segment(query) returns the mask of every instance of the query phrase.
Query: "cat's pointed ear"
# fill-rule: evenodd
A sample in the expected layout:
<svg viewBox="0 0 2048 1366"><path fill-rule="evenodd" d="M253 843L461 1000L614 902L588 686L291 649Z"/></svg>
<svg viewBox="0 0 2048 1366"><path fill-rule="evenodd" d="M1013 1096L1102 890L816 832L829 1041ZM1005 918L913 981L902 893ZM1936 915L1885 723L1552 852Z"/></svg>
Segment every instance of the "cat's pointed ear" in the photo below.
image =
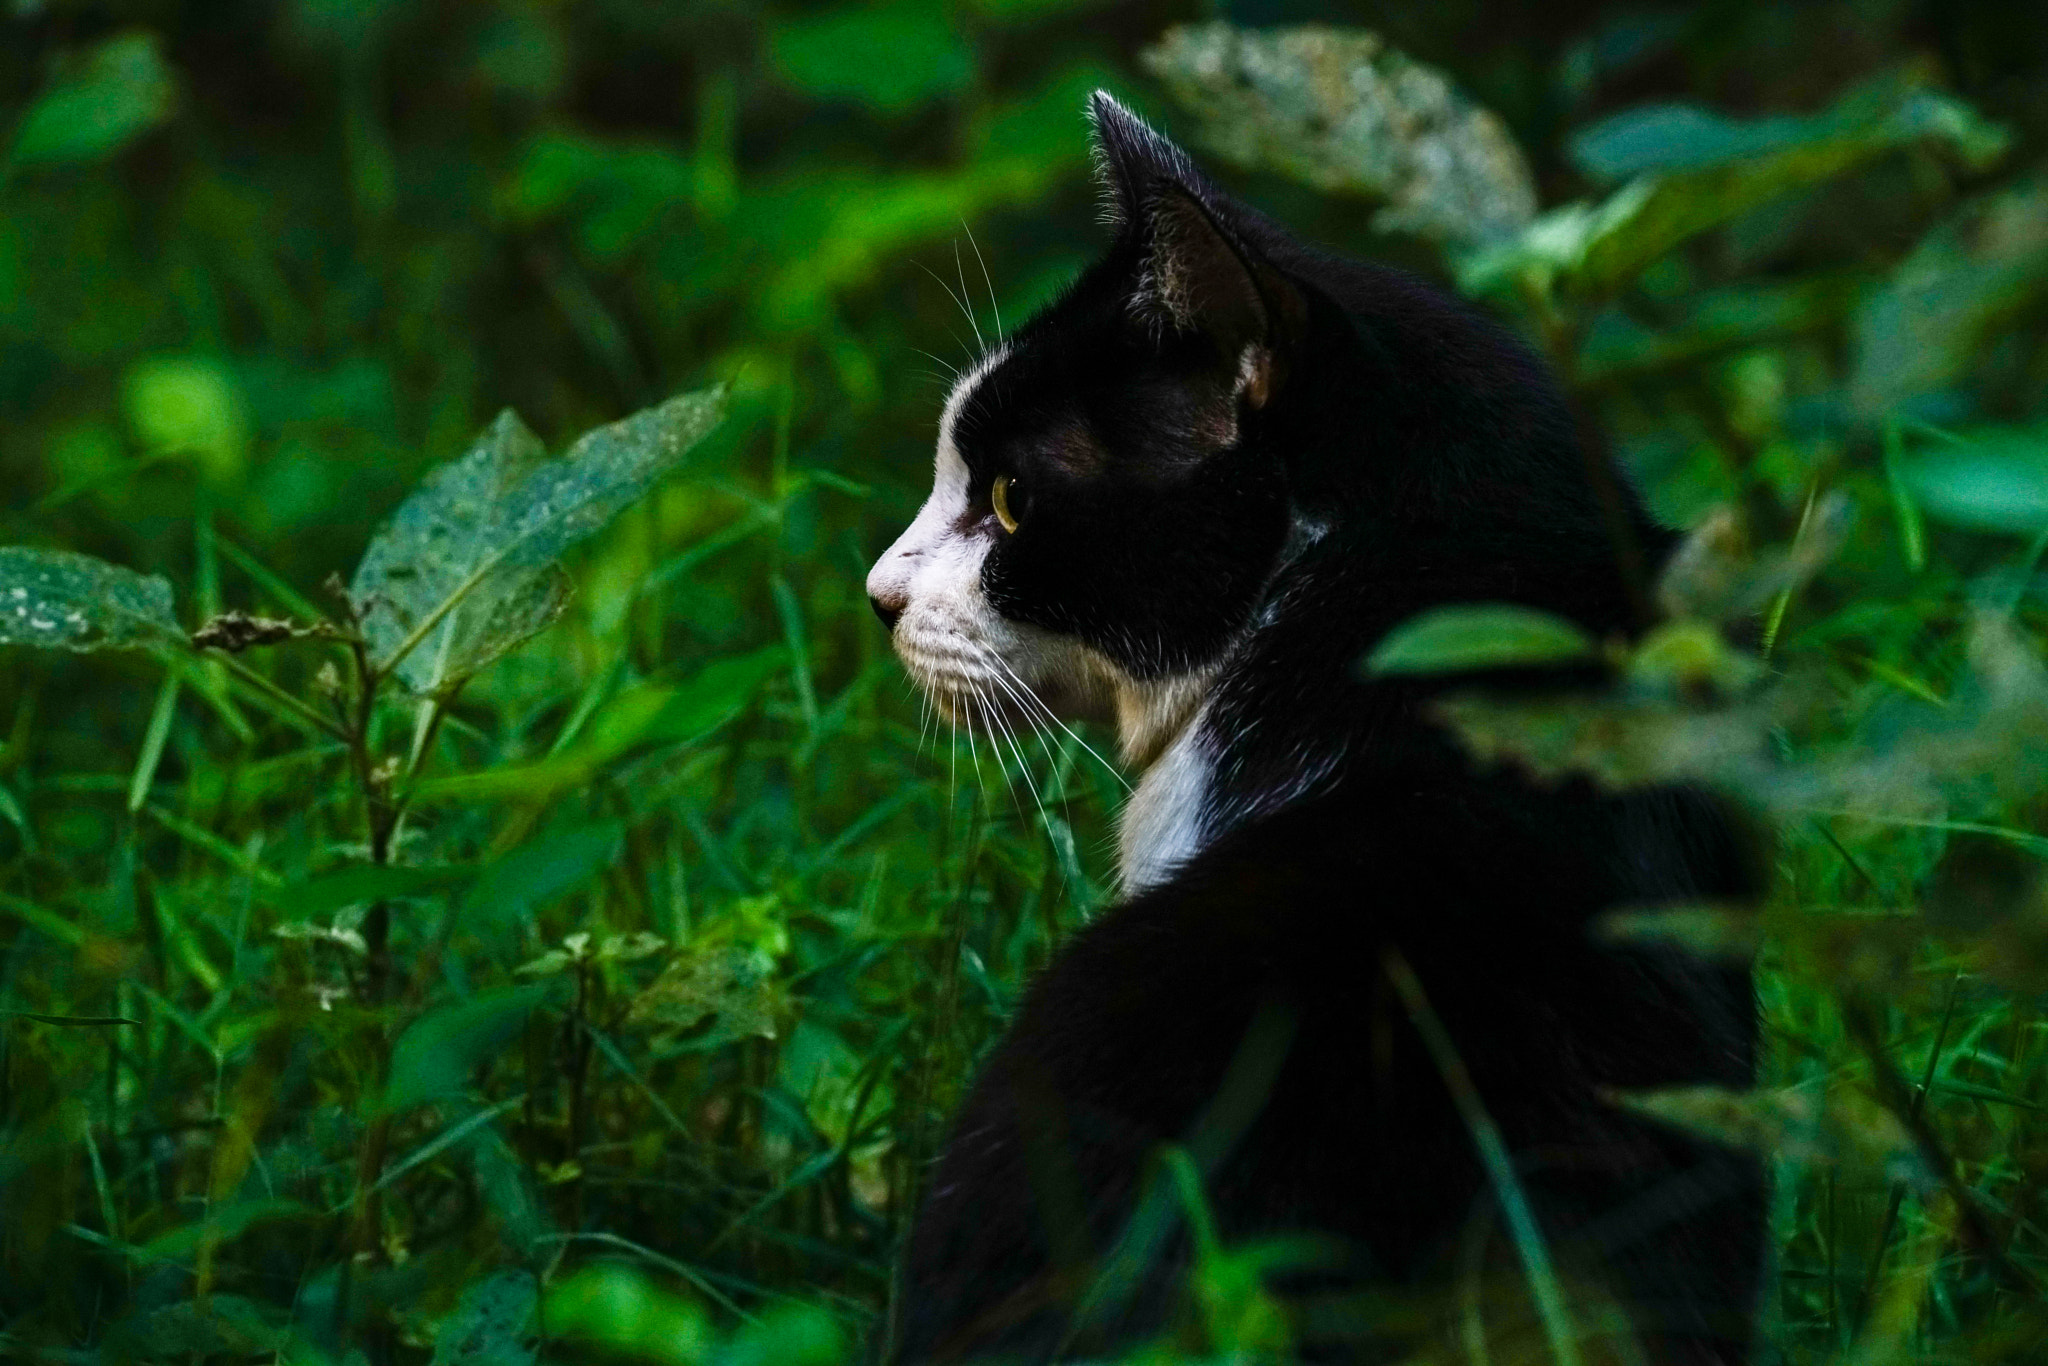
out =
<svg viewBox="0 0 2048 1366"><path fill-rule="evenodd" d="M1093 150L1104 215L1114 228L1129 229L1141 221L1145 202L1155 187L1162 182L1191 187L1201 179L1190 158L1174 143L1156 132L1105 90L1097 89L1088 99L1088 113L1093 135Z"/></svg>
<svg viewBox="0 0 2048 1366"><path fill-rule="evenodd" d="M1264 406L1279 381L1289 341L1298 327L1303 304L1293 286L1218 218L1215 206L1223 200L1182 150L1155 132L1105 92L1096 91L1089 104L1105 208L1119 232L1135 242L1140 263L1128 302L1135 320L1150 330L1201 334L1214 344L1220 361L1237 373L1237 391L1253 408Z"/></svg>

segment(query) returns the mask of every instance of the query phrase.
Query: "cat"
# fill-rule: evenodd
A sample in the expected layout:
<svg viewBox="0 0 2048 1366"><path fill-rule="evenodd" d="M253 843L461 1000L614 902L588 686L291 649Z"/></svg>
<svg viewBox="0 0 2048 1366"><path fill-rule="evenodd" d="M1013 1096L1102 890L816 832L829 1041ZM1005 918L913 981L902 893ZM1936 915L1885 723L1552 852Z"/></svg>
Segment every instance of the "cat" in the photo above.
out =
<svg viewBox="0 0 2048 1366"><path fill-rule="evenodd" d="M1765 1181L1753 1157L1632 1115L1613 1090L1753 1083L1758 1011L1748 967L1602 939L1591 924L1612 908L1754 897L1760 859L1735 820L1701 793L1672 789L1617 794L1475 766L1428 710L1449 680L1366 676L1359 662L1392 626L1442 603L1511 602L1563 615L1599 639L1641 632L1642 584L1675 543L1578 429L1554 376L1507 329L1415 277L1315 251L1213 185L1181 150L1100 91L1088 103L1112 246L1059 297L966 371L943 406L930 499L871 571L866 588L911 676L947 714L971 726L1037 709L1114 724L1125 763L1143 773L1119 821L1121 902L1074 935L1029 989L966 1100L906 1240L889 1361L1066 1361L1174 1334L1199 1344L1195 1184L1223 1248L1268 1244L1275 1261L1264 1283L1302 1360L1378 1362L1482 1332L1494 1361L1548 1360L1545 1334L1575 1323L1590 1359L1731 1365L1748 1360L1764 1250ZM1588 682L1585 674L1517 670L1489 681L1524 688ZM1567 1294L1562 1317L1530 1291L1534 1255ZM1490 1123L1516 1179L1490 1178L1479 1135ZM1541 1236L1513 1237L1517 1201Z"/></svg>

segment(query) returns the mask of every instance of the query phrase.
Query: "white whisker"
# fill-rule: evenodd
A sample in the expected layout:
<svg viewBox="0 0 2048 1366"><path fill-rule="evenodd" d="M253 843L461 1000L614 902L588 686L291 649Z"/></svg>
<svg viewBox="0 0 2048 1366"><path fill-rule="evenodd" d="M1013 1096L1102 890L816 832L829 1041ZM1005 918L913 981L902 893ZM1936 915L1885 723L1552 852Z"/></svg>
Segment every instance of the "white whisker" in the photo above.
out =
<svg viewBox="0 0 2048 1366"><path fill-rule="evenodd" d="M985 286L991 301L992 312L995 320L995 328L999 343L1003 338L1004 331L997 299L987 267L970 228L963 217L960 221L976 257L984 278Z"/></svg>
<svg viewBox="0 0 2048 1366"><path fill-rule="evenodd" d="M1042 822L1045 816L1044 804L1033 776L1029 761L1013 730L1005 721L998 706L992 700L988 715L992 724L1004 739L1008 741L1009 747L1017 762L1026 786L1032 795ZM1001 683L1000 675L990 675L991 681Z"/></svg>
<svg viewBox="0 0 2048 1366"><path fill-rule="evenodd" d="M990 658L1021 688L1043 715L1061 730L1108 771L1128 793L1132 791L1132 786L1118 769L1096 751L1057 715L1000 655L990 652Z"/></svg>
<svg viewBox="0 0 2048 1366"><path fill-rule="evenodd" d="M956 275L959 281L960 295L963 301L969 292L964 276L964 269L956 240L953 246L956 263ZM987 347L978 328L978 321L971 309L966 309L970 323L974 330L978 347L985 352Z"/></svg>
<svg viewBox="0 0 2048 1366"><path fill-rule="evenodd" d="M972 324L974 316L962 297L934 271L920 262L912 262L919 268L932 277L946 292L968 317ZM948 326L948 332L963 349L968 350L965 342ZM981 341L977 325L975 332L977 342ZM970 353L978 355L984 348L978 348Z"/></svg>

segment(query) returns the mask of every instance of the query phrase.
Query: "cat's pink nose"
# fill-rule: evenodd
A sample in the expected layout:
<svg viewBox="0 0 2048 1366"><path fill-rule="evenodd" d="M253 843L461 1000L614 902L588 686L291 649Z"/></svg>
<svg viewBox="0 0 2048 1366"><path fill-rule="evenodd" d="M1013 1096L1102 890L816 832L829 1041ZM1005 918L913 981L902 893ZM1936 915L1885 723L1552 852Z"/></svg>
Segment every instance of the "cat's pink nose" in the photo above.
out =
<svg viewBox="0 0 2048 1366"><path fill-rule="evenodd" d="M886 598L880 595L870 594L871 607L886 628L892 631L903 610L904 604L900 599Z"/></svg>

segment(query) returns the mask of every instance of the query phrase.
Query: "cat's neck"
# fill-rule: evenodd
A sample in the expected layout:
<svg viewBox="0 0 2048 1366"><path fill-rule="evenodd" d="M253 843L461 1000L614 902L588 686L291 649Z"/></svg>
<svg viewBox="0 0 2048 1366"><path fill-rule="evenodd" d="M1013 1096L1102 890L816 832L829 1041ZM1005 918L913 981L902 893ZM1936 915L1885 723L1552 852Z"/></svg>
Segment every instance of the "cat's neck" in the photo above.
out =
<svg viewBox="0 0 2048 1366"><path fill-rule="evenodd" d="M1288 588L1301 577L1303 552L1323 539L1324 526L1299 515L1258 609L1243 635L1215 663L1160 679L1120 685L1115 692L1115 709L1123 762L1142 773L1119 818L1119 878L1125 895L1134 895L1164 880L1216 837L1252 814L1284 805L1291 793L1259 790L1271 784L1243 781L1242 745L1257 742L1256 735L1226 733L1241 728L1241 698L1247 684L1246 663L1260 654L1259 641L1276 626ZM1226 688L1241 697L1221 731L1212 701ZM1318 775L1328 770L1324 756L1301 752L1303 772ZM1261 709L1285 708L1287 699L1277 695L1261 703Z"/></svg>
<svg viewBox="0 0 2048 1366"><path fill-rule="evenodd" d="M1119 879L1125 895L1135 894L1164 879L1206 843L1205 817L1212 774L1209 743L1203 717L1215 670L1205 670L1198 674L1181 675L1163 684L1146 684L1119 692L1117 706L1121 747L1127 763L1143 764L1142 775L1119 818ZM1153 693L1163 705L1146 706L1140 689Z"/></svg>
<svg viewBox="0 0 2048 1366"><path fill-rule="evenodd" d="M1376 629L1374 595L1346 547L1330 538L1327 524L1296 514L1295 528L1243 632L1213 665L1117 692L1117 712L1123 757L1142 774L1119 820L1119 874L1126 896L1163 882L1216 839L1250 821L1271 815L1340 781L1369 733L1384 737L1401 719L1367 703L1356 687L1356 662Z"/></svg>

